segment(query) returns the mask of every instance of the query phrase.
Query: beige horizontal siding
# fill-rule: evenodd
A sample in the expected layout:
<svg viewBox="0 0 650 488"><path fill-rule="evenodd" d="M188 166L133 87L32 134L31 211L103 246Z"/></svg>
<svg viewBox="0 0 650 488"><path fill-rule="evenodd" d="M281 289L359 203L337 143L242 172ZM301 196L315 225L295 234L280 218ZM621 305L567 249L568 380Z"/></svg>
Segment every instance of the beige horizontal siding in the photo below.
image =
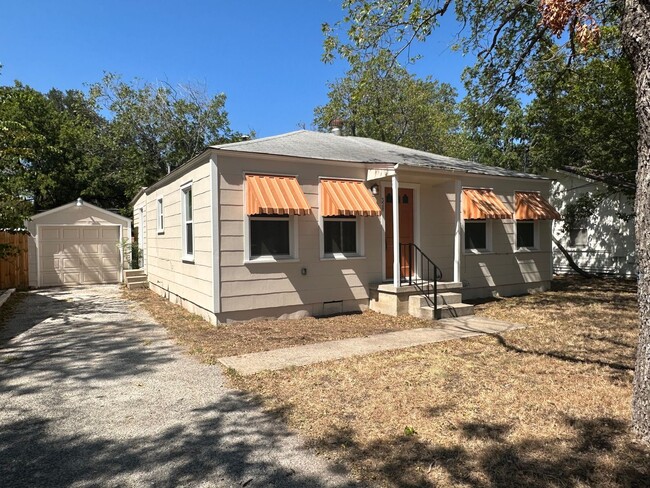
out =
<svg viewBox="0 0 650 488"><path fill-rule="evenodd" d="M368 299L368 283L381 280L381 248L375 244L381 239L381 228L379 218L366 218L364 223L365 247L365 259L353 259L337 261L322 261L320 255L320 233L318 215L319 176L365 179L366 171L362 165L353 168L297 162L259 161L220 157L220 221L222 232L220 239L221 287L222 312L244 311L254 309L269 309L322 303L326 301ZM243 184L243 174L247 171L251 172L296 175L313 213L309 215L295 218L294 222L298 227L298 262L259 263L244 263L244 230L245 214ZM301 268L307 268L307 276L301 274Z"/></svg>
<svg viewBox="0 0 650 488"><path fill-rule="evenodd" d="M159 292L164 291L210 312L214 312L212 251L213 247L212 224L210 164L207 159L203 164L147 195L147 269L149 281L154 284ZM181 186L192 180L192 188L194 235L194 263L183 262L182 253ZM163 197L164 217L164 233L159 234L157 230L157 199Z"/></svg>

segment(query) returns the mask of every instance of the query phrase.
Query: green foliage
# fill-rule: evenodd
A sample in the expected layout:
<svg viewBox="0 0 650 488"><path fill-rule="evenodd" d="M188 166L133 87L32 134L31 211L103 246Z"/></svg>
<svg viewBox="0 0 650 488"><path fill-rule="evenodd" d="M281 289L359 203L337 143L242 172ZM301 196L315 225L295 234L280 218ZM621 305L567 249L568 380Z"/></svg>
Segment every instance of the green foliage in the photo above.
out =
<svg viewBox="0 0 650 488"><path fill-rule="evenodd" d="M85 100L82 94L72 91L65 93L53 90L45 95L17 82L14 86L0 86L0 160L2 164L0 192L0 225L4 227L20 227L24 218L30 215L33 211L58 205L78 196L78 188L75 176L79 169L79 138L88 125L85 119L93 110L82 111Z"/></svg>
<svg viewBox="0 0 650 488"><path fill-rule="evenodd" d="M508 168L536 171L567 165L603 175L614 176L611 180L631 188L636 167L636 144L638 133L634 107L635 97L632 72L622 53L619 27L622 6L615 2L580 2L581 13L600 25L601 44L581 48L576 42L578 23L568 23L568 35L559 37L541 22L538 2L485 2L477 0L449 1L417 0L342 0L345 16L334 25L323 25L326 62L337 54L355 65L374 62L374 58L410 62L417 60L408 54L412 43L424 41L444 16L455 16L465 27L455 47L462 52L476 54L477 64L466 69L463 76L469 94L461 104L463 143L458 145L461 157Z"/></svg>
<svg viewBox="0 0 650 488"><path fill-rule="evenodd" d="M540 75L533 82L537 95L528 108L527 120L532 138L531 149L531 159L541 168L570 165L587 174L596 174L606 177L610 186L629 194L634 193L637 156L638 126L635 109L635 85L629 62L623 57L589 59L581 63L559 80L554 80L547 76Z"/></svg>
<svg viewBox="0 0 650 488"><path fill-rule="evenodd" d="M110 121L103 135L104 158L91 171L105 176L96 179L89 189L103 199L113 202L111 206L122 208L126 206L125 194L130 200L143 186L149 185L202 151L206 146L231 141L240 137L231 131L225 106L226 97L223 93L209 98L203 88L190 85L173 86L163 83L155 84L138 81L126 82L116 75L107 73L102 81L91 86L90 98L107 113Z"/></svg>
<svg viewBox="0 0 650 488"><path fill-rule="evenodd" d="M20 250L15 246L11 244L5 243L0 243L0 259L6 259L13 256L19 254Z"/></svg>
<svg viewBox="0 0 650 488"><path fill-rule="evenodd" d="M344 119L344 132L348 135L356 135L441 154L456 155L460 148L459 139L460 116L455 99L457 94L450 85L429 79L421 80L410 74L403 68L380 59L375 59L370 62L355 64L344 78L329 85L328 103L315 109L315 125L321 130L327 130L332 119Z"/></svg>
<svg viewBox="0 0 650 488"><path fill-rule="evenodd" d="M417 432L413 426L405 426L404 431L404 435L408 436L412 436L417 434Z"/></svg>
<svg viewBox="0 0 650 488"><path fill-rule="evenodd" d="M109 73L101 83L91 85L89 95L77 90L62 91L54 89L45 94L17 82L12 86L0 86L0 227L21 228L24 220L36 212L68 203L79 197L105 208L115 209L127 215L129 202L142 186L147 186L199 153L208 145L236 140L239 136L230 130L225 109L225 94L209 98L203 89L192 86L172 87L166 84L157 85L135 82L128 83Z"/></svg>

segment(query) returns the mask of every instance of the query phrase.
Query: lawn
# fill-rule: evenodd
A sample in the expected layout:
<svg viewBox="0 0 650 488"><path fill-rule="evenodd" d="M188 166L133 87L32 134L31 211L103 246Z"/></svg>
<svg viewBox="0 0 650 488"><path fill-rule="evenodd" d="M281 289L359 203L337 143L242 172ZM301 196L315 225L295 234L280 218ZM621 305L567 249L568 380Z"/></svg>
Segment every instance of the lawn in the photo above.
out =
<svg viewBox="0 0 650 488"><path fill-rule="evenodd" d="M310 446L324 455L347 466L356 477L372 486L406 487L441 486L503 487L518 486L546 487L551 486L650 486L650 450L634 441L629 424L632 380L638 325L635 284L629 281L564 279L555 281L553 289L545 293L477 304L476 314L530 325L525 329L498 335L459 340L246 377L231 376L234 386L258 394L268 409L277 411L290 425L306 437Z"/></svg>
<svg viewBox="0 0 650 488"><path fill-rule="evenodd" d="M226 325L213 326L198 316L190 313L184 309L171 303L150 290L132 290L124 289L124 297L137 302L142 306L160 323L165 326L173 337L193 354L200 356L203 361L212 364L220 357L263 351L292 346L310 344L319 342L365 336L404 329L430 326L430 322L409 317L392 317L369 311L357 314L352 314L323 318L307 318L296 320L265 320L244 322Z"/></svg>

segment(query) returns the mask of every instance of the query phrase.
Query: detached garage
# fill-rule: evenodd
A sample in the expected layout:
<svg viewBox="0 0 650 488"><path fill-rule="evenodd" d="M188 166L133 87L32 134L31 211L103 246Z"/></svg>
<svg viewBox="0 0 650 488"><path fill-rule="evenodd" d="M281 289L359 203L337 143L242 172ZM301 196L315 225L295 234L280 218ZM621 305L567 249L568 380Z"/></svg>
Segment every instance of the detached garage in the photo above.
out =
<svg viewBox="0 0 650 488"><path fill-rule="evenodd" d="M29 287L66 286L117 283L122 281L125 258L121 243L126 238L130 243L131 235L131 220L78 199L74 202L33 216L25 225L32 236L29 240Z"/></svg>

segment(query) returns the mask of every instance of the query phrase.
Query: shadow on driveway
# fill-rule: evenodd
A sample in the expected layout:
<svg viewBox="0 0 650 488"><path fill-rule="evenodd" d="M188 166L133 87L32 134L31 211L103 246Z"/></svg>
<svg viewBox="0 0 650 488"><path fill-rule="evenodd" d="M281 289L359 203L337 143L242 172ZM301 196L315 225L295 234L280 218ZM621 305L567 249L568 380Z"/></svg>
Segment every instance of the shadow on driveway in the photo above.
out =
<svg viewBox="0 0 650 488"><path fill-rule="evenodd" d="M243 393L225 388L219 367L201 364L183 354L168 338L165 331L140 310L121 298L118 287L41 290L27 294L15 310L9 326L24 333L5 343L0 352L0 484L8 487L59 486L165 486L330 487L353 486L340 470L305 450L303 444L281 421L282 412L264 413L255 399Z"/></svg>

